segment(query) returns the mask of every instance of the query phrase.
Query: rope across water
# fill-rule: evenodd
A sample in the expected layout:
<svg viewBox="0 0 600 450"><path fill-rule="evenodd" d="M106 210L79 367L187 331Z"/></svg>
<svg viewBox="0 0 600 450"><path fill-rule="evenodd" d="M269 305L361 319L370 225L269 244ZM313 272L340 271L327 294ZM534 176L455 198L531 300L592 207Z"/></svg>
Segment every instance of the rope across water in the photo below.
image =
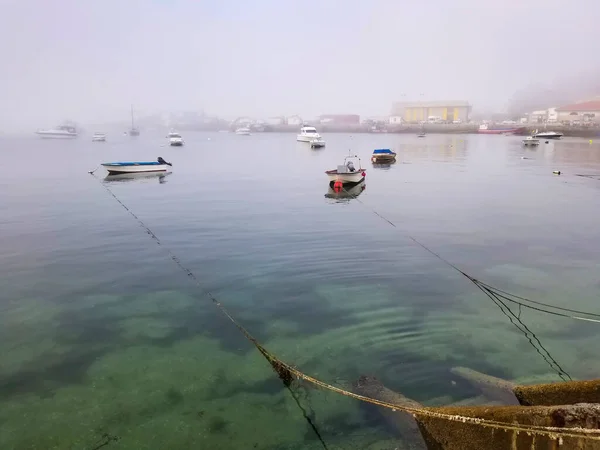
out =
<svg viewBox="0 0 600 450"><path fill-rule="evenodd" d="M271 353L238 322L218 299L209 291L203 289L199 280L191 270L184 266L177 256L169 249L163 245L157 235L100 180L94 176L112 197L133 217L152 239L166 251L172 260L203 292L212 302L238 329L257 349L269 363L287 387L295 380L303 380L316 386L348 397L396 411L403 411L417 417L421 416L472 424L490 428L548 436L553 439L559 440L563 437L581 438L595 440L600 440L600 429L564 428L515 424L457 415L452 415L438 412L433 408L413 408L394 404L361 395L332 385L306 374L281 360ZM393 223L377 214L385 220L395 227ZM318 438L324 443L317 431Z"/></svg>

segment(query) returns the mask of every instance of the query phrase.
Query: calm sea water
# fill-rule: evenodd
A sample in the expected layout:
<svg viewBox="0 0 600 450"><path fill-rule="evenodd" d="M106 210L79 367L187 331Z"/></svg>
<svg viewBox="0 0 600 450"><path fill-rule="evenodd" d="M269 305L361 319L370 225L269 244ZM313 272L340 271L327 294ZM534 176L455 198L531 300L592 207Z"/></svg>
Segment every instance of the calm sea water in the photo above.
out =
<svg viewBox="0 0 600 450"><path fill-rule="evenodd" d="M600 312L600 145L582 140L551 141L534 150L522 149L519 137L430 135L423 139L408 135L326 134L327 148L313 151L289 134L185 133L186 147L170 149L161 133L137 138L111 134L107 143L92 143L86 136L74 141L43 141L28 137L0 139L0 268L2 275L0 308L0 449L160 449L171 448L250 449L286 449L323 448L307 417L328 448L402 448L401 439L354 400L300 385L288 392L259 353L213 305L204 293L210 290L254 336L281 359L326 382L349 388L361 374L376 375L386 386L425 404L448 404L480 395L452 375L451 368L460 366L519 382L560 381L548 354L574 379L599 376L598 325L522 310L521 319L536 336L535 347L492 302L462 276L413 242L411 236L475 277L504 290L556 305ZM331 198L323 171L341 163L349 150L360 155L368 173L365 188L356 199ZM174 164L171 175L110 181L102 168L88 175L101 161L153 159L160 156ZM395 148L399 162L389 167L373 167L368 158L374 148ZM108 187L161 240L159 246L104 188ZM201 289L171 260L170 251L201 281Z"/></svg>

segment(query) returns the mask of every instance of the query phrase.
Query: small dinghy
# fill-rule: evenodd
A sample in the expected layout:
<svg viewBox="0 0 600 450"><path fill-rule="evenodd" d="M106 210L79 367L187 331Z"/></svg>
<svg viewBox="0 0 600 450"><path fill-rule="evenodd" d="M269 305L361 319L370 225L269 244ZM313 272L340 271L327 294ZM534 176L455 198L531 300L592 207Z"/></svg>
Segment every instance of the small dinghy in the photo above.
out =
<svg viewBox="0 0 600 450"><path fill-rule="evenodd" d="M337 169L329 170L325 172L329 179L329 185L333 187L340 186L338 187L346 186L350 187L356 185L365 179L366 175L366 169L362 168L361 162L359 157L355 155L353 156L349 155L344 160L344 165L337 165ZM354 160L357 160L359 168L357 169L354 164Z"/></svg>
<svg viewBox="0 0 600 450"><path fill-rule="evenodd" d="M325 147L326 143L325 142L321 137L316 137L318 138L313 138L310 142L311 149L312 148L320 148Z"/></svg>
<svg viewBox="0 0 600 450"><path fill-rule="evenodd" d="M165 161L162 157L158 157L157 161L145 162L121 162L103 163L102 166L106 168L110 175L130 173L155 172L166 172L173 165L170 163Z"/></svg>
<svg viewBox="0 0 600 450"><path fill-rule="evenodd" d="M184 141L181 135L180 134L173 131L171 131L168 135L169 142L170 146L182 146L184 145Z"/></svg>
<svg viewBox="0 0 600 450"><path fill-rule="evenodd" d="M375 164L388 164L396 161L396 156L397 154L389 149L375 149L372 154L371 161Z"/></svg>
<svg viewBox="0 0 600 450"><path fill-rule="evenodd" d="M536 138L531 136L529 136L522 141L525 146L535 146L539 145L540 141Z"/></svg>

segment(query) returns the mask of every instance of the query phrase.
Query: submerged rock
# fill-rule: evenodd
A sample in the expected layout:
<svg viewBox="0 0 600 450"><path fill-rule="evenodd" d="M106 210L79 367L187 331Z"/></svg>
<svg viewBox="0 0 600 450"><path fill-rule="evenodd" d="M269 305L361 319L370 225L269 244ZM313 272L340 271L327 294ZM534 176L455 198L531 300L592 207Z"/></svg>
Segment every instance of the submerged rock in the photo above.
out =
<svg viewBox="0 0 600 450"><path fill-rule="evenodd" d="M505 405L516 405L520 403L512 390L517 386L512 382L495 377L464 367L454 367L449 371L454 375L462 378L483 394L490 400L500 402Z"/></svg>
<svg viewBox="0 0 600 450"><path fill-rule="evenodd" d="M424 450L427 448L414 418L411 414L401 411L395 411L391 409L383 407L376 407L378 413L395 432L400 437L408 444L408 448L415 450ZM353 385L354 391L359 394L367 397L401 406L412 408L422 408L421 404L399 393L393 391L385 387L376 377L362 375Z"/></svg>

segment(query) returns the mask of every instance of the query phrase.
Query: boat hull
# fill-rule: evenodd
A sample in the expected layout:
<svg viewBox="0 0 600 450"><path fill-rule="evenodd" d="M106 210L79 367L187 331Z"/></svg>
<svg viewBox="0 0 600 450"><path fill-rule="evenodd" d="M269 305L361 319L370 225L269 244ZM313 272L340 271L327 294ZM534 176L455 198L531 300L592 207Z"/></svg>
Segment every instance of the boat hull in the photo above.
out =
<svg viewBox="0 0 600 450"><path fill-rule="evenodd" d="M485 130L480 129L477 131L481 134L513 134L520 130L518 129L520 128L516 128L512 129L483 129Z"/></svg>
<svg viewBox="0 0 600 450"><path fill-rule="evenodd" d="M77 137L77 133L63 133L49 132L39 131L35 133L41 138L44 139L73 139Z"/></svg>
<svg viewBox="0 0 600 450"><path fill-rule="evenodd" d="M535 138L544 139L552 139L556 140L561 139L563 135L561 134L549 134L539 133L534 135Z"/></svg>
<svg viewBox="0 0 600 450"><path fill-rule="evenodd" d="M344 186L355 185L365 180L366 173L365 169L360 169L354 172L344 173L339 173L335 170L326 171L326 175L328 176L330 186L333 186L336 181L341 181Z"/></svg>
<svg viewBox="0 0 600 450"><path fill-rule="evenodd" d="M396 156L395 154L393 155L372 155L371 160L374 164L387 163L391 163L396 161Z"/></svg>
<svg viewBox="0 0 600 450"><path fill-rule="evenodd" d="M302 142L310 142L315 139L320 139L320 135L317 133L318 134L302 135L297 135L297 141Z"/></svg>
<svg viewBox="0 0 600 450"><path fill-rule="evenodd" d="M167 172L171 167L165 164L147 165L121 165L101 164L109 173L111 175L141 173L162 172Z"/></svg>

